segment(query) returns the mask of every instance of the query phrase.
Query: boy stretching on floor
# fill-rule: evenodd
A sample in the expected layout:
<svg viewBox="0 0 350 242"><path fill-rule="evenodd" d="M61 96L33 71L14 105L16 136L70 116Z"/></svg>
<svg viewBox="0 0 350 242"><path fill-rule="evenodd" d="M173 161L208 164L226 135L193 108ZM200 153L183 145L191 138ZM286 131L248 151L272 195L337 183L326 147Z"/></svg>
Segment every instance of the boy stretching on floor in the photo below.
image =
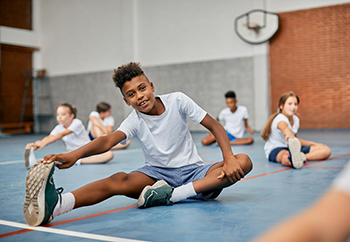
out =
<svg viewBox="0 0 350 242"><path fill-rule="evenodd" d="M250 134L254 134L254 130L248 125L248 119L249 115L246 107L238 105L237 104L236 94L232 91L228 91L225 95L226 102L227 108L222 110L217 118L217 121L225 121L225 129L229 140L231 145L245 145L252 144L255 140L251 137L243 138L245 128ZM202 145L208 145L213 144L216 140L215 136L211 133L208 133L206 137L202 139Z"/></svg>
<svg viewBox="0 0 350 242"><path fill-rule="evenodd" d="M73 209L98 203L115 195L123 195L133 198L138 198L138 207L143 208L161 205L169 205L187 198L210 199L216 198L223 188L230 186L245 176L252 168L252 163L249 157L244 154L233 155L226 133L222 126L217 122L187 96L179 92L158 96L154 95L155 87L148 79L141 68L137 63L130 63L116 69L112 79L121 90L125 103L134 109L115 132L106 136L101 136L77 150L66 153L47 155L28 172L26 183L26 197L24 205L24 218L28 224L34 226L46 224L55 217ZM70 193L61 194L61 189L56 190L52 178L55 164L59 169L69 168L80 158L102 153L109 150L118 143L126 144L131 137L136 137L140 141L145 158L145 166L128 174L119 172L107 178L90 183ZM224 160L214 164L205 164L198 154L187 126L186 121L187 117L197 123L201 124L213 133L222 151Z"/></svg>

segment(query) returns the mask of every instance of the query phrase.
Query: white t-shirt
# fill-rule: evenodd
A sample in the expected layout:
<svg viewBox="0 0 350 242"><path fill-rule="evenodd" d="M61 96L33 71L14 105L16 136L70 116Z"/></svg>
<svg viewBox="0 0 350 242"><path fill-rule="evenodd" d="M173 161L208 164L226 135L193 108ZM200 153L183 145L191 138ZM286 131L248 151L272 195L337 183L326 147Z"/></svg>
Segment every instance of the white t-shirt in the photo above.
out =
<svg viewBox="0 0 350 242"><path fill-rule="evenodd" d="M71 125L67 128L73 132L63 137L62 139L64 142L68 151L73 151L90 142L90 139L81 120L77 119L73 119ZM51 132L50 135L55 135L64 132L66 129L62 124L58 124Z"/></svg>
<svg viewBox="0 0 350 242"><path fill-rule="evenodd" d="M92 117L96 117L101 123L104 127L112 126L113 128L114 124L114 118L111 116L109 116L105 118L102 120L98 112L96 111L92 111L89 116L89 118ZM87 128L87 132L90 132L93 122L89 120Z"/></svg>
<svg viewBox="0 0 350 242"><path fill-rule="evenodd" d="M287 147L287 143L285 139L285 135L282 132L282 131L277 128L278 123L282 121L285 121L288 125L294 135L298 132L299 127L300 123L299 118L295 115L293 115L293 125L292 127L287 117L281 113L274 118L274 119L271 126L271 132L268 140L265 144L264 148L267 159L272 150L279 147Z"/></svg>
<svg viewBox="0 0 350 242"><path fill-rule="evenodd" d="M243 106L237 106L236 112L232 113L229 107L228 107L224 109L220 112L218 117L220 121L224 121L226 123L225 124L224 128L232 135L237 138L241 138L243 137L245 128L244 119L248 119L249 115L248 114L247 108Z"/></svg>
<svg viewBox="0 0 350 242"><path fill-rule="evenodd" d="M350 161L348 161L348 162L343 170L334 181L332 187L334 189L340 190L350 195Z"/></svg>
<svg viewBox="0 0 350 242"><path fill-rule="evenodd" d="M202 165L203 162L197 151L196 147L193 141L187 125L187 117L197 124L201 122L207 113L201 108L191 99L183 93L177 92L158 96L162 102L165 108L165 112L158 116L148 115L135 110L123 121L117 130L122 131L128 137L121 143L124 143L132 137L136 137L140 142L144 155L146 165L172 168L195 164Z"/></svg>

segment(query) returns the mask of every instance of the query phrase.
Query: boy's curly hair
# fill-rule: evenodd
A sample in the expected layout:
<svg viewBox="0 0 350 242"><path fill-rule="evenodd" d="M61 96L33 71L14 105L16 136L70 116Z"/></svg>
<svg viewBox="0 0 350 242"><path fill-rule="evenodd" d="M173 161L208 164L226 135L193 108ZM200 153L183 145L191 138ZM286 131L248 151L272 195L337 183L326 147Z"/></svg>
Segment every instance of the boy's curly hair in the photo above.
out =
<svg viewBox="0 0 350 242"><path fill-rule="evenodd" d="M116 86L121 90L123 86L126 81L130 81L133 78L144 74L143 70L141 68L139 63L130 62L129 64L123 65L119 67L116 69L114 69L113 80Z"/></svg>

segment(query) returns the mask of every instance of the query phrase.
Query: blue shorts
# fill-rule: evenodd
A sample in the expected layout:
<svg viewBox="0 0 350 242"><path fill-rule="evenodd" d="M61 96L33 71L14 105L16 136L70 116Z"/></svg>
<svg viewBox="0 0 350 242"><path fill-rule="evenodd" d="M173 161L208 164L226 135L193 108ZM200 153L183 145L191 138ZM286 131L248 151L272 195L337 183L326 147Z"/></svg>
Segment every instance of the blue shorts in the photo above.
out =
<svg viewBox="0 0 350 242"><path fill-rule="evenodd" d="M92 135L90 131L89 132L88 134L91 141L95 139Z"/></svg>
<svg viewBox="0 0 350 242"><path fill-rule="evenodd" d="M291 159L291 157L292 157L290 152L288 148L286 147L280 147L273 149L270 153L268 158L269 160L270 161L279 163L277 161L277 156L280 151L284 150L288 150L290 157L289 159ZM306 154L310 152L310 146L301 146L301 152L304 152L302 153Z"/></svg>
<svg viewBox="0 0 350 242"><path fill-rule="evenodd" d="M225 130L228 136L229 141L231 142L236 140L237 138L231 134L226 130Z"/></svg>
<svg viewBox="0 0 350 242"><path fill-rule="evenodd" d="M208 171L215 163L214 164L194 165L190 165L177 168L167 168L151 166L147 165L136 170L138 172L140 172L156 180L164 180L171 186L175 188L200 179L205 177ZM223 189L218 189L209 194L204 196L201 193L191 198L204 200L209 199L213 199L217 197Z"/></svg>

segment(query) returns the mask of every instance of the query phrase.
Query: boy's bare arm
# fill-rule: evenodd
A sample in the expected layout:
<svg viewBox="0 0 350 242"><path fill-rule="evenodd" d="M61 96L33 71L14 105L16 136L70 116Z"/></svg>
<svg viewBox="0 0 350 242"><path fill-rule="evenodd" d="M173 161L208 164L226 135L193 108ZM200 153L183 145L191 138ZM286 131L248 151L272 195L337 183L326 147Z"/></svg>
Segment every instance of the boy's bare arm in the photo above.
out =
<svg viewBox="0 0 350 242"><path fill-rule="evenodd" d="M80 148L76 150L69 152L58 154L54 154L48 155L43 158L43 163L47 163L56 162L56 166L61 169L64 168L68 168L72 166L78 159L95 155L103 153L110 150L113 146L117 144L126 138L126 135L120 131L116 131L108 135L102 136L97 138Z"/></svg>
<svg viewBox="0 0 350 242"><path fill-rule="evenodd" d="M254 130L248 125L248 120L246 119L244 119L244 124L246 129L250 134L254 134Z"/></svg>
<svg viewBox="0 0 350 242"><path fill-rule="evenodd" d="M215 136L216 140L220 147L223 155L224 163L222 172L218 178L220 179L226 176L229 181L233 183L239 180L244 177L244 172L241 167L239 162L233 154L227 135L224 129L221 124L214 120L211 116L207 114L201 122L201 124L211 132Z"/></svg>

